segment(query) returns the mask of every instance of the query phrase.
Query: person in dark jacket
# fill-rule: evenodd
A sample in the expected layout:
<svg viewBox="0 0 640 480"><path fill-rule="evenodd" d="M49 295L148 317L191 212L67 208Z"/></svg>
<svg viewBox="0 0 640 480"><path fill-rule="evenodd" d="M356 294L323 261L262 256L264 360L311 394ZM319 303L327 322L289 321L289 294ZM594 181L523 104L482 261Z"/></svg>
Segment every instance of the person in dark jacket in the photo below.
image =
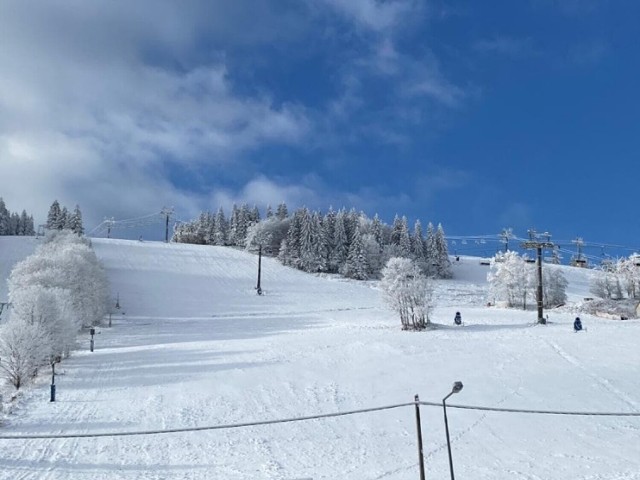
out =
<svg viewBox="0 0 640 480"><path fill-rule="evenodd" d="M573 324L574 330L576 332L577 332L583 329L581 321L579 317L576 317Z"/></svg>
<svg viewBox="0 0 640 480"><path fill-rule="evenodd" d="M462 320L460 312L456 312L454 319L455 326L456 325L460 325L462 324Z"/></svg>

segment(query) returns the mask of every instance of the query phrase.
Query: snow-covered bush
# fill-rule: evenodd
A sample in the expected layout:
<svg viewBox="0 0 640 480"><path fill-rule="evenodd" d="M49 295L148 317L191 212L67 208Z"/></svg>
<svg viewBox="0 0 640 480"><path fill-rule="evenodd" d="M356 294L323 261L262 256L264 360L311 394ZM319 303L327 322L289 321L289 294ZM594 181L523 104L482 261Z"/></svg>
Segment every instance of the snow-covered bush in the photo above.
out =
<svg viewBox="0 0 640 480"><path fill-rule="evenodd" d="M432 287L430 282L422 273L417 265L411 259L394 257L390 259L383 270L383 277L380 284L385 300L390 307L399 314L403 330L422 330L430 323L429 315L432 304Z"/></svg>

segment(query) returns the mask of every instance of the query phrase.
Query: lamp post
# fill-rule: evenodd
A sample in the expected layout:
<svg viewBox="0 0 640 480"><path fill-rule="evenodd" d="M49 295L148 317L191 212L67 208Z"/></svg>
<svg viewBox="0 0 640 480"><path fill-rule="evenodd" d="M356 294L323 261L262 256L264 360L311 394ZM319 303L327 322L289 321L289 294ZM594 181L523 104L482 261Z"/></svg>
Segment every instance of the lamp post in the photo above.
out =
<svg viewBox="0 0 640 480"><path fill-rule="evenodd" d="M93 352L94 350L94 342L95 328L90 328L90 337L91 335L90 344L90 351Z"/></svg>
<svg viewBox="0 0 640 480"><path fill-rule="evenodd" d="M452 391L445 397L444 397L442 401L444 416L445 427L449 461L450 473L451 480L455 480L453 466L451 450L450 438L449 433L447 416L446 409L446 401L450 396L459 392L462 390L463 386L462 382L456 381L453 385Z"/></svg>
<svg viewBox="0 0 640 480"><path fill-rule="evenodd" d="M261 280L261 266L262 248L262 244L259 245L258 269L258 273L256 290L258 295L262 295Z"/></svg>
<svg viewBox="0 0 640 480"><path fill-rule="evenodd" d="M56 393L55 376L55 364L60 362L61 361L61 357L60 356L56 356L51 358L52 376L50 392L50 402L55 402Z"/></svg>

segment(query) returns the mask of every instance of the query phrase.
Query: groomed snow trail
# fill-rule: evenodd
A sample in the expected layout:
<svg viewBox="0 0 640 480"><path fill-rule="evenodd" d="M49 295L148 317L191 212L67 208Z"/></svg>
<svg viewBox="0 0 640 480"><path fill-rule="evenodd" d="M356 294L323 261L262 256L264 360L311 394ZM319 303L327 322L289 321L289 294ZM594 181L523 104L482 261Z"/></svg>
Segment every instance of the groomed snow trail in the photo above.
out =
<svg viewBox="0 0 640 480"><path fill-rule="evenodd" d="M94 353L88 351L89 337L79 339L79 351L61 365L57 379L57 402L49 403L48 379L43 377L0 431L3 435L137 431L201 426L295 417L407 402L417 393L425 401L439 401L448 393L454 380L462 380L466 387L448 402L502 407L602 411L637 411L640 395L638 381L640 323L584 319L589 331L584 336L571 333L572 315L552 312L549 326L530 326L535 313L484 307L483 267L468 257L455 265L456 280L438 284L438 305L434 317L440 328L422 333L401 332L395 316L383 307L374 282L361 283L303 274L264 258L262 283L266 295L255 295L257 257L233 249L94 239L96 251L105 264L122 308L113 315L113 328L100 327ZM410 407L366 414L240 429L140 436L33 440L0 440L0 479L360 479L418 479L414 408ZM456 473L459 478L498 479L640 480L640 418L555 417L449 409L449 417ZM448 466L441 408L421 407L427 478L447 478ZM462 310L465 327L452 326L453 312Z"/></svg>

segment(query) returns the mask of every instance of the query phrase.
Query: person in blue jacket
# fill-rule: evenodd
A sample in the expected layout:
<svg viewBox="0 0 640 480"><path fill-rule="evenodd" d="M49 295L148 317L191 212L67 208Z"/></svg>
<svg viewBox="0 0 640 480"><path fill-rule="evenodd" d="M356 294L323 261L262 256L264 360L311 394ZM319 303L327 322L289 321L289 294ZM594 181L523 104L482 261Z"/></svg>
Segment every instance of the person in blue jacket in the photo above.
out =
<svg viewBox="0 0 640 480"><path fill-rule="evenodd" d="M457 325L461 325L462 321L460 312L456 312L454 319L454 323Z"/></svg>
<svg viewBox="0 0 640 480"><path fill-rule="evenodd" d="M583 330L582 329L582 325L581 321L579 317L576 317L573 324L574 330L576 332Z"/></svg>

